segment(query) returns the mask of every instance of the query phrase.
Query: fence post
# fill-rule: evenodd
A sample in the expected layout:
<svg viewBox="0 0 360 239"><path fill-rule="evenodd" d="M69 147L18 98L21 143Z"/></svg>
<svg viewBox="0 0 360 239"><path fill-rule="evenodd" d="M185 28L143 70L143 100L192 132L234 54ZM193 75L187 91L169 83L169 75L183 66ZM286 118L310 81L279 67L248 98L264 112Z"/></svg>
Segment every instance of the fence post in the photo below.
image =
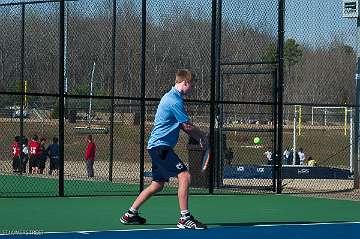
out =
<svg viewBox="0 0 360 239"><path fill-rule="evenodd" d="M140 192L143 191L144 187L144 150L145 138L144 140L145 134L145 82L146 58L145 60L146 52L146 14L147 16L146 8L146 4L147 4L146 0L142 0L142 22L141 49L141 94L140 111L141 109L140 116Z"/></svg>
<svg viewBox="0 0 360 239"><path fill-rule="evenodd" d="M283 94L284 72L284 36L285 6L285 0L279 0L278 5L279 3L278 18L278 45L277 49L278 73L278 78L277 76L278 81L277 85L278 89L277 93L278 121L273 123L277 124L277 148L276 153L278 154L277 157L281 157L282 153L283 131ZM282 191L282 183L281 166L277 174L277 192L279 195Z"/></svg>
<svg viewBox="0 0 360 239"><path fill-rule="evenodd" d="M64 43L65 37L64 23L65 19L65 0L60 0L59 21L59 196L62 197L64 196L64 125L64 85L64 55L65 47Z"/></svg>

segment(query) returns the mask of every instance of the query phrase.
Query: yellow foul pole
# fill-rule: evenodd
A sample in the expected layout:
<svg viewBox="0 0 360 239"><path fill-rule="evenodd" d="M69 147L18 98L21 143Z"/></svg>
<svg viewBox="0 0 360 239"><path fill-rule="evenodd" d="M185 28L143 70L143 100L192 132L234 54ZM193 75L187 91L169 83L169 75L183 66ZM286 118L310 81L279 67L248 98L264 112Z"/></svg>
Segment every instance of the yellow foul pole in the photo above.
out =
<svg viewBox="0 0 360 239"><path fill-rule="evenodd" d="M24 90L25 94L24 99L24 108L27 108L27 94L26 96L27 90L27 80L25 80L24 83Z"/></svg>

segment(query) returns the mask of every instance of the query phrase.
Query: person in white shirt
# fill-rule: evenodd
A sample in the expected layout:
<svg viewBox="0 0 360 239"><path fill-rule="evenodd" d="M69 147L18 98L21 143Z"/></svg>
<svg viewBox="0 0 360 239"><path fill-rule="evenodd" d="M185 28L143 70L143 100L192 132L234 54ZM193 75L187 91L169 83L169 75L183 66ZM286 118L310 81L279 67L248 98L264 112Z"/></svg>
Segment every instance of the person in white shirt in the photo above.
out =
<svg viewBox="0 0 360 239"><path fill-rule="evenodd" d="M272 151L271 153L270 149L269 149L263 154L266 155L267 160L267 164L270 165L272 164L272 158L273 160L272 155Z"/></svg>
<svg viewBox="0 0 360 239"><path fill-rule="evenodd" d="M25 136L22 140L23 141L22 144L22 153L21 157L22 161L22 169L23 173L26 173L26 169L27 163L29 159L28 141L28 140Z"/></svg>
<svg viewBox="0 0 360 239"><path fill-rule="evenodd" d="M304 165L305 157L305 155L303 151L303 148L299 148L298 154L300 163L300 165Z"/></svg>
<svg viewBox="0 0 360 239"><path fill-rule="evenodd" d="M283 164L286 165L290 164L289 160L290 158L290 150L289 152L288 148L286 148L283 153Z"/></svg>

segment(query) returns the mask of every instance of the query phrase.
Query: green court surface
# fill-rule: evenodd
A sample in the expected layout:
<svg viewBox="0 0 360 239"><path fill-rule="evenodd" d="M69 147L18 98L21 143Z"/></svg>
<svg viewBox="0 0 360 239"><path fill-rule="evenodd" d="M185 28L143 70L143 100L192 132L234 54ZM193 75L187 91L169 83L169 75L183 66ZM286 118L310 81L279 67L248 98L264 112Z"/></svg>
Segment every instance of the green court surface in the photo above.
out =
<svg viewBox="0 0 360 239"><path fill-rule="evenodd" d="M121 214L126 211L136 197L132 196L116 197L111 196L105 197L83 197L73 198L69 197L61 198L57 197L49 198L0 198L0 232L4 233L15 230L24 231L56 232L117 230L151 228L172 228L176 225L179 214L177 196L155 196L142 206L140 211L141 215L147 218L147 224L139 226L122 225L119 221ZM322 222L353 222L360 221L360 202L300 197L281 195L240 195L206 196L190 196L190 208L192 213L209 227L226 226L235 226L265 224L311 223Z"/></svg>

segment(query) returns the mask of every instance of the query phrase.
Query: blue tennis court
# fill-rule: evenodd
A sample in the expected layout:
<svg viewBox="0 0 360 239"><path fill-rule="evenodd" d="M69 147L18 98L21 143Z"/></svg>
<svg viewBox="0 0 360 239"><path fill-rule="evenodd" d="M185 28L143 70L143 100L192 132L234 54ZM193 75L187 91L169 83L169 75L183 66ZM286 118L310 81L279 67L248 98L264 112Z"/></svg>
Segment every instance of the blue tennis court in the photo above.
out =
<svg viewBox="0 0 360 239"><path fill-rule="evenodd" d="M294 239L311 238L325 238L329 239L348 238L346 239L358 238L358 233L360 230L360 222L326 223L304 224L292 224L237 226L214 227L207 230L179 230L175 228L153 229L138 229L107 231L90 231L68 232L33 232L33 235L1 235L1 238L15 238L34 239L38 238L51 239L57 238L62 239L77 239L104 238L108 239L129 238L135 239L152 238L166 239L167 238L175 239L190 238L208 238L227 239L231 238L272 239L286 239L290 238Z"/></svg>
<svg viewBox="0 0 360 239"><path fill-rule="evenodd" d="M343 238L350 239L356 236L360 230L360 205L359 201L335 200L307 197L298 197L283 195L224 195L214 196L199 195L190 197L192 213L208 226L207 230L196 231L175 229L179 215L177 204L177 196L157 196L148 201L139 213L147 219L146 225L122 225L119 220L120 216L132 201L134 197L97 197L55 198L2 198L0 205L0 238L22 238L26 239L39 238L54 238L75 239L102 238L106 239L123 238L156 238L160 239L193 238L254 238L271 239L324 238L328 239Z"/></svg>

